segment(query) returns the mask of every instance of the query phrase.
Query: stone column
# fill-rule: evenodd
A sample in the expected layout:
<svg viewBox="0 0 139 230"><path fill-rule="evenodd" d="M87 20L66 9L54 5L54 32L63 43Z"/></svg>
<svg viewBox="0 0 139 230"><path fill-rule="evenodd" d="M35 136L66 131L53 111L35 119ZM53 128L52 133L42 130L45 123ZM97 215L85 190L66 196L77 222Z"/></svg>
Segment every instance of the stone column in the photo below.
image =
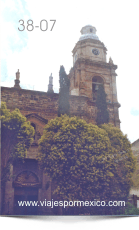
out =
<svg viewBox="0 0 139 230"><path fill-rule="evenodd" d="M113 102L117 102L117 93L116 82L116 78L117 74L115 73L114 69L111 69L111 73L112 83L112 94Z"/></svg>
<svg viewBox="0 0 139 230"><path fill-rule="evenodd" d="M114 106L114 112L113 110L114 114L114 120L115 126L120 128L120 124L119 115L118 109L120 106L120 105L117 100L117 93L116 82L116 78L117 74L116 74L114 69L112 68L111 67L111 72L112 86L112 102Z"/></svg>

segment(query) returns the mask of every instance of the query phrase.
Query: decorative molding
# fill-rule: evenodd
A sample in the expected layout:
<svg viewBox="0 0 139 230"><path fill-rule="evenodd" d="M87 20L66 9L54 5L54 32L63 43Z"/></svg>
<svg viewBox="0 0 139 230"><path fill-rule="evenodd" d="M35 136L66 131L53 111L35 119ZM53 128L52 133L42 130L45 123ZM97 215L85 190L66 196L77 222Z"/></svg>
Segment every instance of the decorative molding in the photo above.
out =
<svg viewBox="0 0 139 230"><path fill-rule="evenodd" d="M43 118L37 114L35 113L30 113L32 114L27 114L26 116L27 120L29 118L36 118L36 119L41 121L42 122L46 124L48 123L48 120L44 118Z"/></svg>
<svg viewBox="0 0 139 230"><path fill-rule="evenodd" d="M40 183L38 178L36 174L30 171L26 170L27 171L22 171L22 172L18 174L14 182L13 183L13 187L41 187L41 183Z"/></svg>
<svg viewBox="0 0 139 230"><path fill-rule="evenodd" d="M116 70L117 69L117 65L112 64L99 61L95 61L88 59L83 58L79 58L76 62L76 66L78 62L79 66L80 64L84 64L92 66L100 67L109 69L113 69ZM75 67L74 65L73 69Z"/></svg>

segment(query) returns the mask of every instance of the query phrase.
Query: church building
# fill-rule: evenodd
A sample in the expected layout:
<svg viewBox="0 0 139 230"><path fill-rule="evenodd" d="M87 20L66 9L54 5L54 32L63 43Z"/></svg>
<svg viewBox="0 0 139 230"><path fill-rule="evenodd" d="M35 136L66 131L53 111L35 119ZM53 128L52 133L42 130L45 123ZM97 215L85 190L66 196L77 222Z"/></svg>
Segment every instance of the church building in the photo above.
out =
<svg viewBox="0 0 139 230"><path fill-rule="evenodd" d="M38 141L43 133L43 128L48 121L57 117L59 94L53 92L53 78L52 73L49 78L48 92L43 92L32 90L23 89L19 86L21 81L19 69L16 74L15 83L13 87L1 87L1 100L6 102L7 108L11 110L18 108L31 124L34 127L35 131L34 141L29 149L24 163L20 161L11 166L11 180L6 182L4 201L4 214L9 215L23 215L36 214L40 215L57 214L58 210L57 209L53 210L47 207L19 207L17 201L32 200L44 201L45 199L50 200L55 197L52 195L53 187L49 178L41 169L40 171L36 158L38 151ZM101 42L96 34L96 28L90 25L87 25L81 29L81 35L72 51L73 55L73 66L68 75L70 82L70 115L77 116L91 123L95 124L97 111L96 104L96 96L99 85L103 84L107 98L107 106L109 111L110 123L111 123L120 128L119 114L118 109L120 105L117 100L116 79L117 74L114 72L117 68L110 57L109 62L106 61L107 50L104 44Z"/></svg>

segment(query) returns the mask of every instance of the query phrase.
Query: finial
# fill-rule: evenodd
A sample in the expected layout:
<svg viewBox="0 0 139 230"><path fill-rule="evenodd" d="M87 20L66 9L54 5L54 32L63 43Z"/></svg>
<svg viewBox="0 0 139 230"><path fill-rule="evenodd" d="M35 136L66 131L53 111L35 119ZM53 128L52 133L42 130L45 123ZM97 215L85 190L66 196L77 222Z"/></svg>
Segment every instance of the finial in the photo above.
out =
<svg viewBox="0 0 139 230"><path fill-rule="evenodd" d="M16 73L15 85L13 86L16 88L20 88L20 83L19 85L20 81L19 78L20 80L20 73L18 68L18 71Z"/></svg>
<svg viewBox="0 0 139 230"><path fill-rule="evenodd" d="M109 63L113 64L113 61L111 57L109 59Z"/></svg>
<svg viewBox="0 0 139 230"><path fill-rule="evenodd" d="M52 72L51 75L50 74L49 78L48 91L46 92L50 93L54 93L53 88L53 81Z"/></svg>
<svg viewBox="0 0 139 230"><path fill-rule="evenodd" d="M16 73L16 80L19 80L20 78L20 73L18 68L18 71Z"/></svg>

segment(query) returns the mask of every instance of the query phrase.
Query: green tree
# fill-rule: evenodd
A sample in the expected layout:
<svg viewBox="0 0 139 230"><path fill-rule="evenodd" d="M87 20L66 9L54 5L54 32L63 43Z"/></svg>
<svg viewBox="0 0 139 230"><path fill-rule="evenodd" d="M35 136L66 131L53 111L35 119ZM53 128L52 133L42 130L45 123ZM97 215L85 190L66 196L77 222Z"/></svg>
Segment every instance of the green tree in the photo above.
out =
<svg viewBox="0 0 139 230"><path fill-rule="evenodd" d="M99 85L99 87L97 93L96 105L97 107L97 116L96 121L97 125L104 124L104 123L108 123L109 121L109 113L107 109L106 94L104 90L104 89L103 85Z"/></svg>
<svg viewBox="0 0 139 230"><path fill-rule="evenodd" d="M128 139L126 135L123 135L123 134L119 128L115 127L111 124L104 124L99 127L103 129L107 132L107 133L111 143L112 159L112 169L113 179L111 182L111 187L115 188L115 193L119 198L123 197L127 198L130 188L133 184L133 179L132 177L136 167L136 159L133 155L131 148L131 144ZM122 197L121 196L122 193Z"/></svg>
<svg viewBox="0 0 139 230"><path fill-rule="evenodd" d="M0 115L1 121L1 184L3 195L4 193L5 182L9 179L10 173L10 164L11 164L16 160L20 158L20 159L24 159L25 155L26 157L27 150L30 146L32 141L33 141L34 131L35 133L34 129L30 124L30 122L27 122L26 117L25 117L20 113L19 109L15 109L14 111L10 112L10 110L6 108L6 104L5 102L1 102L1 117Z"/></svg>
<svg viewBox="0 0 139 230"><path fill-rule="evenodd" d="M70 111L69 113L70 109L69 98L69 92L70 82L63 66L60 67L59 78L60 86L59 99L58 114L58 116L62 116L60 115L65 114L69 115Z"/></svg>
<svg viewBox="0 0 139 230"><path fill-rule="evenodd" d="M66 114L53 120L52 120L45 126L44 131L39 143L40 147L40 151L39 158L43 168L48 174L56 186L54 192L58 197L59 199L68 200L86 200L99 199L107 201L111 199L120 199L124 200L131 184L131 177L134 170L134 161L129 142L119 129L108 124L101 127L91 124L87 124L84 120L74 117L69 118ZM121 165L124 166L121 170ZM101 212L99 208L98 213ZM94 211L96 214L96 209ZM91 213L90 209L88 209Z"/></svg>
<svg viewBox="0 0 139 230"><path fill-rule="evenodd" d="M127 203L123 211L117 214L121 215L125 215L128 216L132 215L133 216L138 215L139 217L139 209L135 207L135 206L128 202Z"/></svg>
<svg viewBox="0 0 139 230"><path fill-rule="evenodd" d="M125 209L124 215L129 215L127 216L132 215L138 215L139 217L139 209L137 208L133 205L129 203L127 203L127 205Z"/></svg>

